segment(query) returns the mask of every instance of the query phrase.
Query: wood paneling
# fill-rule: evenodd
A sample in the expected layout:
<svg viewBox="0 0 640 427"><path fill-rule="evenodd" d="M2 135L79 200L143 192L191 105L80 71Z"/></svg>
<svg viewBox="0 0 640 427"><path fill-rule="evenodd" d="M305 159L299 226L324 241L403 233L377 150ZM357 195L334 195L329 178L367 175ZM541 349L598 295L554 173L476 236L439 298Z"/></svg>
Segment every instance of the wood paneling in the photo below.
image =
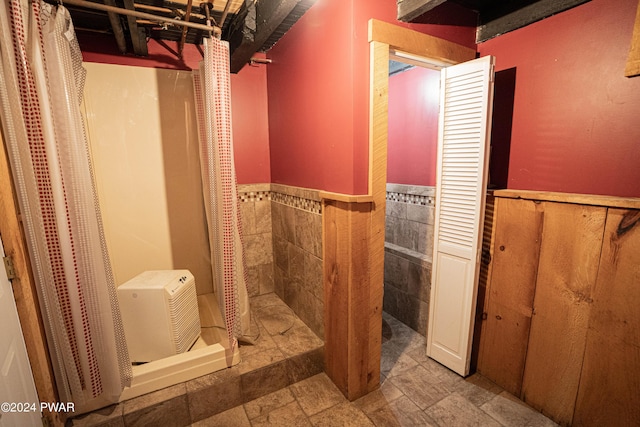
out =
<svg viewBox="0 0 640 427"><path fill-rule="evenodd" d="M640 222L640 210L609 209L608 213L598 276L594 291L583 367L573 424L578 426L625 425L640 425Z"/></svg>
<svg viewBox="0 0 640 427"><path fill-rule="evenodd" d="M543 220L542 205L534 202L495 198L495 233L490 271L486 317L483 327L478 365L478 371L514 395L520 395L532 313Z"/></svg>
<svg viewBox="0 0 640 427"><path fill-rule="evenodd" d="M524 401L564 425L571 424L584 352L593 289L596 279L606 215L606 208L571 204L544 202L544 221L537 279L535 287L534 314L531 325L522 393Z"/></svg>
<svg viewBox="0 0 640 427"><path fill-rule="evenodd" d="M505 388L562 425L640 425L640 279L640 209L620 209L616 206L636 206L638 199L591 197L549 193L547 202L543 193L509 190L493 192L496 198L492 251L486 308L482 331L478 369L482 374ZM605 206L608 199L614 207Z"/></svg>

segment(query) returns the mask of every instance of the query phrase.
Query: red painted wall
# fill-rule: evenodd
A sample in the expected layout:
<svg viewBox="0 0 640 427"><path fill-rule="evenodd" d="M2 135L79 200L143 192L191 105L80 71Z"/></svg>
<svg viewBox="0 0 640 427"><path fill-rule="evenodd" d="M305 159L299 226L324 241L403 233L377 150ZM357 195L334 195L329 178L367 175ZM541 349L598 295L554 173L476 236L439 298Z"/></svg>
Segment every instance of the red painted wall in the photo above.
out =
<svg viewBox="0 0 640 427"><path fill-rule="evenodd" d="M77 36L82 53L84 62L104 63L168 69L189 70L197 68L202 55L195 45L186 44L183 51L183 59L179 59L177 53L179 43L168 41L157 41L153 39L149 39L147 44L149 56L142 57L131 54L121 55L112 36L83 32L78 32Z"/></svg>
<svg viewBox="0 0 640 427"><path fill-rule="evenodd" d="M633 197L640 197L640 77L630 79L623 76L629 48L638 0L593 0L580 6L531 25L488 41L479 45L481 55L494 55L497 59L497 71L515 69L515 87L508 180L508 188Z"/></svg>
<svg viewBox="0 0 640 427"><path fill-rule="evenodd" d="M389 79L388 137L387 182L392 183L431 186L435 186L438 130L440 72L424 68L415 67L410 70L393 75Z"/></svg>
<svg viewBox="0 0 640 427"><path fill-rule="evenodd" d="M267 66L263 65L250 66L246 65L239 73L231 75L231 88L232 120L234 144L234 151L237 180L238 184L263 183L271 183L267 89ZM264 56L256 53L257 57Z"/></svg>
<svg viewBox="0 0 640 427"><path fill-rule="evenodd" d="M269 143L266 66L262 65L254 67L246 65L238 74L231 74L231 94L233 131L237 182L242 184L271 182ZM156 68L187 70L197 68L202 55L195 45L186 44L183 54L184 60L177 59L177 43L171 42L161 43L152 39L148 43L149 57L141 57L130 55L120 55L112 37L79 33L79 39L84 61ZM259 53L255 56L265 56Z"/></svg>
<svg viewBox="0 0 640 427"><path fill-rule="evenodd" d="M272 182L350 194L363 194L367 192L368 158L369 48L367 37L367 23L370 17L402 25L475 48L474 42L475 26L447 25L436 23L406 25L396 21L396 3L388 0L365 1L361 0L319 0L310 9L274 47L267 55L273 60L267 72Z"/></svg>

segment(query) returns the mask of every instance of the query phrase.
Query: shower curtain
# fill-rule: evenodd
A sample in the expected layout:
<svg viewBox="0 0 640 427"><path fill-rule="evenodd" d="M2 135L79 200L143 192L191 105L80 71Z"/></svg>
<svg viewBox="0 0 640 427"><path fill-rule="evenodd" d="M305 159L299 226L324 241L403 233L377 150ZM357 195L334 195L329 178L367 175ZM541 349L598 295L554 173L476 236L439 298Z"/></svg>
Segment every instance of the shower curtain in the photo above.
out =
<svg viewBox="0 0 640 427"><path fill-rule="evenodd" d="M125 386L129 385L132 373L101 221L80 107L85 74L81 64L81 56L68 11L62 5L56 8L37 0L5 0L0 7L0 101L2 124L41 307L50 352L61 401L75 402L77 410L85 405L116 402Z"/></svg>
<svg viewBox="0 0 640 427"><path fill-rule="evenodd" d="M250 323L250 315L241 227L233 152L231 121L229 51L228 42L213 38L204 40L204 57L199 70L193 72L196 111L200 143L200 158L202 179L211 254L213 284L227 331L230 348L234 348L238 339L248 338Z"/></svg>

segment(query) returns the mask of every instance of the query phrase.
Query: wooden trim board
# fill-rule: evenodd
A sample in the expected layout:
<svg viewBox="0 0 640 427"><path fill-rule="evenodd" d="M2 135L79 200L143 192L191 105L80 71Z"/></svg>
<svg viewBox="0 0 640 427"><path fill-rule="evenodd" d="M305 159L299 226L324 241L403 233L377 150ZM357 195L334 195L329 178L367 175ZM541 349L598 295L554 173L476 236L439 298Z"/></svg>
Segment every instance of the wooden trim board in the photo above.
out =
<svg viewBox="0 0 640 427"><path fill-rule="evenodd" d="M630 50L625 70L625 77L634 77L640 75L640 2L639 2L636 14L635 22L631 42Z"/></svg>
<svg viewBox="0 0 640 427"><path fill-rule="evenodd" d="M31 267L19 217L19 209L15 202L11 174L2 134L0 131L0 233L2 237L6 255L12 257L17 277L11 281L20 321L38 397L43 402L54 402L58 401L51 364L48 352L44 328L41 318L37 293L31 271ZM65 425L59 413L44 412L43 417L47 419L51 425L59 426Z"/></svg>
<svg viewBox="0 0 640 427"><path fill-rule="evenodd" d="M392 49L397 50L425 58L426 62L433 60L451 65L475 59L476 55L476 51L453 42L381 21L372 18L369 22L368 37L370 42L374 41L386 44Z"/></svg>
<svg viewBox="0 0 640 427"><path fill-rule="evenodd" d="M373 201L372 195L366 194L368 195L351 195L347 194L324 191L319 191L320 198L332 201L339 201L347 203L369 203Z"/></svg>
<svg viewBox="0 0 640 427"><path fill-rule="evenodd" d="M495 190L494 194L496 197L533 200L542 201L548 201L589 205L597 206L614 207L630 209L640 209L640 198L627 198L611 196L566 193L524 190Z"/></svg>

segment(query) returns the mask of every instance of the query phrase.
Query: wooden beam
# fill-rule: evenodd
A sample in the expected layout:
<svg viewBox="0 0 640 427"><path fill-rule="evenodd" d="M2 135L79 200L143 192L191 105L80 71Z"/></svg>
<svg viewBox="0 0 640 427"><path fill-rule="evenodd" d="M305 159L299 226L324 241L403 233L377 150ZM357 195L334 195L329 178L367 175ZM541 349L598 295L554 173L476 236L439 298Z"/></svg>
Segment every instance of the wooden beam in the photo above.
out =
<svg viewBox="0 0 640 427"><path fill-rule="evenodd" d="M146 38L146 34L144 29L138 27L135 17L131 16L127 16L127 20L128 24L130 37L131 37L133 49L135 54L141 56L147 56L148 52ZM127 10L135 11L134 0L123 0L124 5Z"/></svg>
<svg viewBox="0 0 640 427"><path fill-rule="evenodd" d="M425 13L446 1L447 0L397 0L397 20L405 22L410 22Z"/></svg>
<svg viewBox="0 0 640 427"><path fill-rule="evenodd" d="M435 60L447 64L455 64L475 59L476 55L476 51L461 45L442 39L412 30L403 28L401 32L398 26L374 19L369 20L369 41L378 41L387 44L390 48L414 55Z"/></svg>
<svg viewBox="0 0 640 427"><path fill-rule="evenodd" d="M630 50L625 70L625 76L628 77L640 76L640 1L637 9L636 15Z"/></svg>
<svg viewBox="0 0 640 427"><path fill-rule="evenodd" d="M259 2L245 1L243 9L229 25L229 35L225 38L230 41L231 59L230 69L232 73L237 73L249 62L254 53L258 51L265 42L302 0L263 0Z"/></svg>
<svg viewBox="0 0 640 427"><path fill-rule="evenodd" d="M483 13L480 13L481 24L478 28L477 33L477 42L479 43L500 35L517 29L579 5L591 0L540 0L531 4L487 22L484 22Z"/></svg>
<svg viewBox="0 0 640 427"><path fill-rule="evenodd" d="M178 47L178 54L181 59L187 34L188 30L188 26L187 28L186 26L182 28L181 37ZM186 12L184 17L184 21L189 21L191 15L192 5L193 0L188 0L188 3L186 8Z"/></svg>
<svg viewBox="0 0 640 427"><path fill-rule="evenodd" d="M126 40L124 35L124 31L118 15L113 12L107 12L109 19L116 41L116 43L121 54L125 54L127 50L126 44ZM116 7L115 0L104 0L105 5Z"/></svg>

